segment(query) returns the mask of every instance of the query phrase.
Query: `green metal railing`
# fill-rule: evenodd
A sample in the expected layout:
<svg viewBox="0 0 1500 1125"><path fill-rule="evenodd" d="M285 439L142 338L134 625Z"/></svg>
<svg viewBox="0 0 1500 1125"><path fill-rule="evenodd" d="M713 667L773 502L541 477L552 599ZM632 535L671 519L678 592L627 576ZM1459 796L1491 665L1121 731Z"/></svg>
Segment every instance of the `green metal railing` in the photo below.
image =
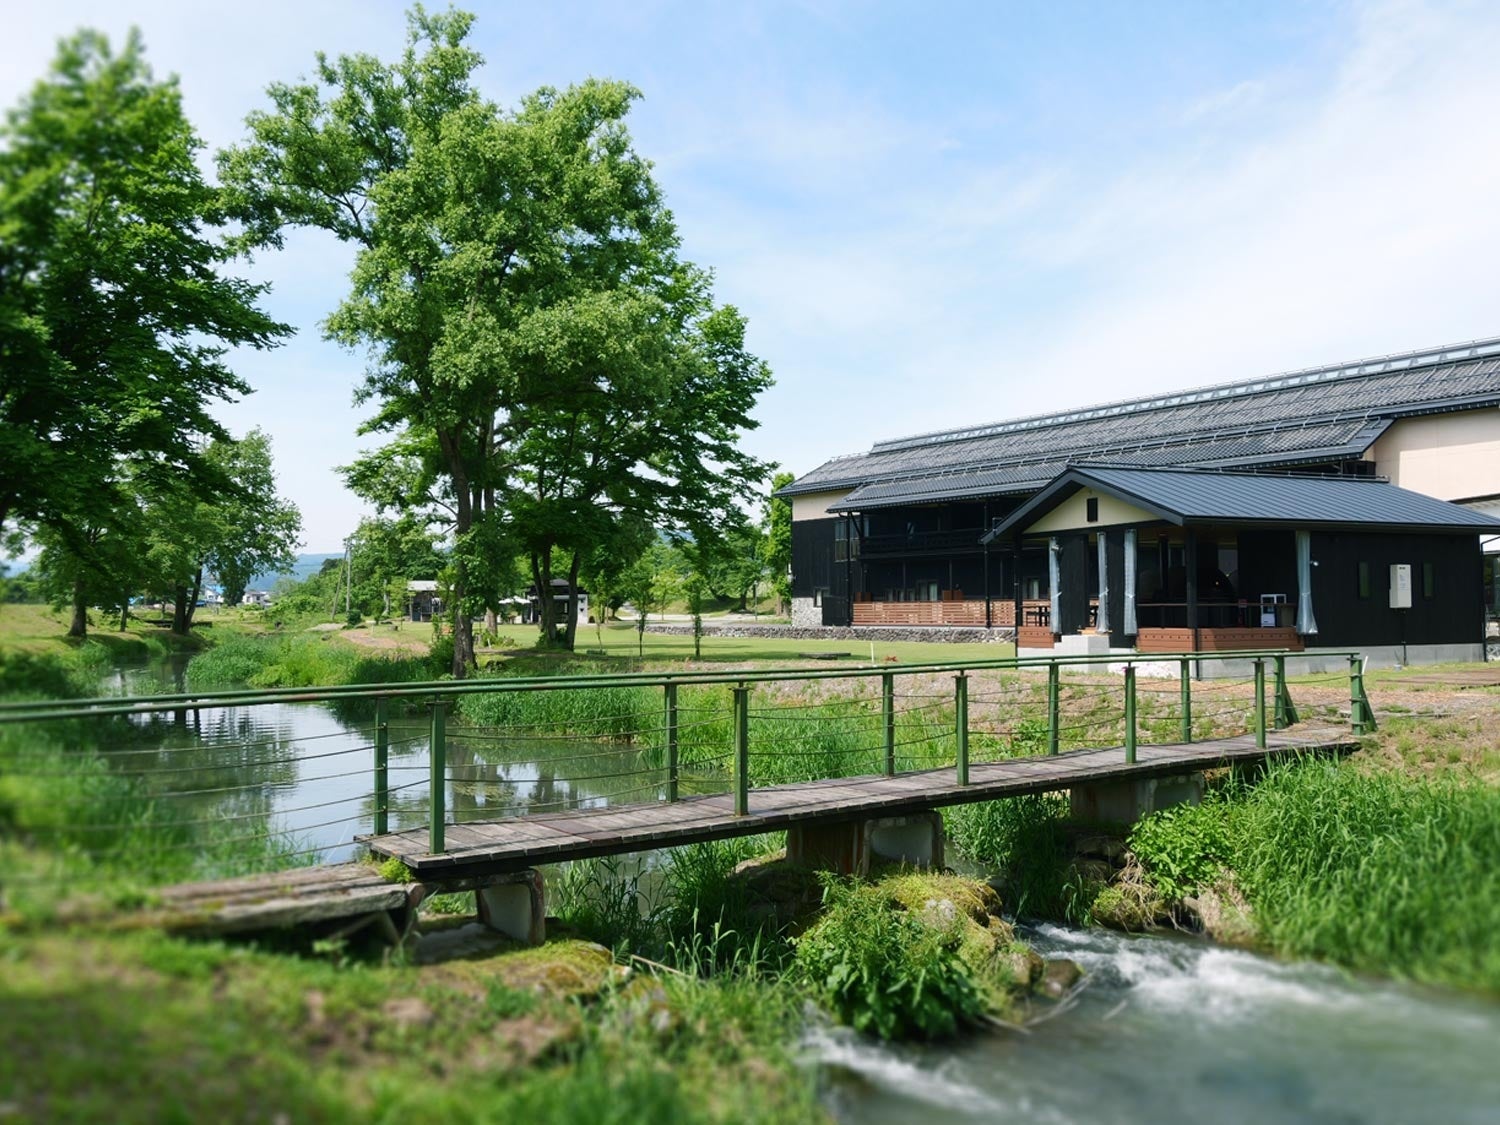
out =
<svg viewBox="0 0 1500 1125"><path fill-rule="evenodd" d="M670 803L682 800L683 736L724 720L684 704L682 690L728 687L728 744L722 753L736 815L749 815L754 784L755 727L778 721L782 744L767 753L834 760L810 735L804 751L784 728L795 719L824 721L816 715L776 715L776 708L753 709L755 689L793 682L811 685L835 679L875 689L876 712L867 713L873 729L861 726L864 712L844 718L875 737L859 750L877 773L895 777L905 762L951 761L957 785L969 786L976 737L993 750L1003 734L1012 753L1034 725L1033 687L1043 689L1045 728L1038 745L1051 756L1095 739L1122 749L1126 763L1135 763L1143 740L1193 742L1196 724L1215 731L1219 718L1240 723L1247 700L1206 692L1195 715L1194 670L1205 664L1250 663L1252 690L1247 726L1259 747L1266 748L1268 724L1279 730L1299 721L1289 686L1288 662L1347 657L1351 727L1359 735L1375 728L1359 653L1239 651L1131 656L1112 654L931 662L895 666L627 673L593 676L525 677L304 689L254 689L173 693L135 698L0 704L0 725L200 712L212 708L368 700L374 707L369 746L350 749L349 754L371 752L370 825L376 836L392 831L393 795L419 784L391 785L392 770L420 768L392 765L391 714L396 705L422 704L427 710L426 815L429 851L445 851L450 820L447 788L456 779L449 753L451 738L522 742L545 735L522 727L449 729L449 707L467 695L611 688L660 689L661 727L639 732L661 751L659 778L637 788ZM902 722L930 713L944 715L951 706L952 723L938 722L919 754L902 739ZM998 712L1008 673L1021 685L1007 697L1017 716L1008 730L987 729L974 710ZM931 680L952 675L952 686L926 692ZM578 780L627 774L587 774L602 767L586 764ZM575 754L571 757L590 763L608 752ZM938 754L929 745L940 738L953 752ZM813 710L815 703L785 705L786 710ZM981 685L974 677L996 672ZM1143 730L1143 705L1151 727Z"/></svg>

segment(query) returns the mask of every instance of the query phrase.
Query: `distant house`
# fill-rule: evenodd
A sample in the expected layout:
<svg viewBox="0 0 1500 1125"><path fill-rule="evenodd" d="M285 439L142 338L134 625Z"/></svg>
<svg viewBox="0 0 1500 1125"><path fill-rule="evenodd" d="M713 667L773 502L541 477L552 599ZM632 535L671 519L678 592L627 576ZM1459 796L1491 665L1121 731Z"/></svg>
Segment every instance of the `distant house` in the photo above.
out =
<svg viewBox="0 0 1500 1125"><path fill-rule="evenodd" d="M559 623L565 624L570 588L569 580L561 578L553 578L550 583L553 601L557 608L556 619ZM537 587L533 585L527 589L527 603L522 611L522 622L531 624L540 622L540 599L538 595ZM578 622L586 622L589 618L589 596L586 590L578 589Z"/></svg>
<svg viewBox="0 0 1500 1125"><path fill-rule="evenodd" d="M438 594L438 583L434 580L412 580L407 582L407 589L409 604L409 619L413 622L429 622L443 611L442 599Z"/></svg>
<svg viewBox="0 0 1500 1125"><path fill-rule="evenodd" d="M242 605L267 607L271 600L269 592L261 590L245 590L242 596Z"/></svg>

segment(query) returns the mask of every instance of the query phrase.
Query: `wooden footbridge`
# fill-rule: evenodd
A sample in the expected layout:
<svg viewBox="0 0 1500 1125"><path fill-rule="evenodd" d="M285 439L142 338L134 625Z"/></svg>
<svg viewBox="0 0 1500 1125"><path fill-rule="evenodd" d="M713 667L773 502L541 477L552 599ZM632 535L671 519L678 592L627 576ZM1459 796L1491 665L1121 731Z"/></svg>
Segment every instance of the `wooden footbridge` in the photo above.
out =
<svg viewBox="0 0 1500 1125"><path fill-rule="evenodd" d="M1080 793L1149 794L1157 783L1217 768L1249 766L1279 754L1344 752L1374 725L1357 656L1349 654L1349 726L1298 722L1285 665L1300 653L1218 653L1151 657L1153 697L1177 700L1175 740L1143 743L1138 715L1138 663L1092 657L932 665L495 680L302 691L252 691L0 706L0 724L143 715L279 703L373 698L376 712L370 763L373 832L353 836L373 857L400 860L397 869L356 861L163 888L140 910L116 921L188 932L227 933L315 923L344 932L370 924L395 941L407 932L425 895L438 891L477 889L481 917L520 908L523 922L494 923L518 936L537 932L543 911L538 866L782 830L804 834L831 826L894 823L952 805L1061 791ZM447 816L448 735L445 705L455 695L486 692L563 691L604 686L661 689L663 782L658 799L458 821ZM869 747L884 772L757 786L752 781L750 689L758 683L868 679L879 681L877 744ZM1031 719L1033 732L1045 730L1044 753L972 761L971 734L983 727L970 721L970 681L988 671L1014 674L1046 691ZM730 793L681 795L679 693L688 687L729 686ZM392 831L388 708L402 697L431 704L425 826ZM898 770L897 680L930 685L951 674L952 693L941 709L950 718L951 765ZM1244 732L1194 738L1193 675L1204 662L1252 660L1255 674L1243 711ZM1063 749L1068 719L1063 673L1071 668L1120 698L1104 729L1124 733L1116 744ZM1136 814L1152 807L1130 795L1126 803Z"/></svg>

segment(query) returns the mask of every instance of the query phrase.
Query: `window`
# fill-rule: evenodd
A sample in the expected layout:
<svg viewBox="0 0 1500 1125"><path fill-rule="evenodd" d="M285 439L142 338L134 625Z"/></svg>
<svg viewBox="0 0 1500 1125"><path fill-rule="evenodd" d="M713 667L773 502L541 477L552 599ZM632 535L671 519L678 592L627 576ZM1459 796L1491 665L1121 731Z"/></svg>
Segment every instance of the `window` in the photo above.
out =
<svg viewBox="0 0 1500 1125"><path fill-rule="evenodd" d="M849 558L848 545L849 528L847 520L840 519L835 522L834 533L834 562L844 562Z"/></svg>
<svg viewBox="0 0 1500 1125"><path fill-rule="evenodd" d="M1423 562L1421 571L1422 593L1423 599L1433 599L1435 592L1435 564L1431 562Z"/></svg>
<svg viewBox="0 0 1500 1125"><path fill-rule="evenodd" d="M825 592L824 588L815 588L813 592L813 603L814 607L821 607L822 603L822 599Z"/></svg>
<svg viewBox="0 0 1500 1125"><path fill-rule="evenodd" d="M1358 597L1363 600L1369 599L1371 595L1370 582L1370 566L1368 562L1360 561L1358 565L1357 579Z"/></svg>
<svg viewBox="0 0 1500 1125"><path fill-rule="evenodd" d="M1099 519L1099 501L1097 497L1088 497L1086 500L1086 521L1090 523L1096 523Z"/></svg>

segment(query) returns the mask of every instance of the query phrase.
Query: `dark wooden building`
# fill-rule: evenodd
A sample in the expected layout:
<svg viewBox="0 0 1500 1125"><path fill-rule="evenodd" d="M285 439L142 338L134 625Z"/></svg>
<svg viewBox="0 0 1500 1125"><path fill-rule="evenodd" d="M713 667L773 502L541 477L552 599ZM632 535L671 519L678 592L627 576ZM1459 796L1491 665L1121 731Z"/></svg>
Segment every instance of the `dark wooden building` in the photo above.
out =
<svg viewBox="0 0 1500 1125"><path fill-rule="evenodd" d="M1391 662L1482 659L1483 615L1480 611L1481 536L1500 534L1500 520L1379 481L1241 472L1079 466L1066 471L984 537L989 546L1017 556L1030 545L1047 560L1050 597L1036 607L1019 606L1023 648L1137 652L1234 651L1251 649L1358 648Z"/></svg>
<svg viewBox="0 0 1500 1125"><path fill-rule="evenodd" d="M1051 603L1049 557L1040 544L1029 542L1019 554L983 538L1068 468L1081 462L1145 468L1203 468L1347 478L1383 478L1405 489L1482 510L1500 491L1500 338L1043 415L877 442L868 452L829 460L781 491L793 504L792 619L802 625L1017 625ZM1481 577L1476 567L1471 612L1480 613Z"/></svg>

